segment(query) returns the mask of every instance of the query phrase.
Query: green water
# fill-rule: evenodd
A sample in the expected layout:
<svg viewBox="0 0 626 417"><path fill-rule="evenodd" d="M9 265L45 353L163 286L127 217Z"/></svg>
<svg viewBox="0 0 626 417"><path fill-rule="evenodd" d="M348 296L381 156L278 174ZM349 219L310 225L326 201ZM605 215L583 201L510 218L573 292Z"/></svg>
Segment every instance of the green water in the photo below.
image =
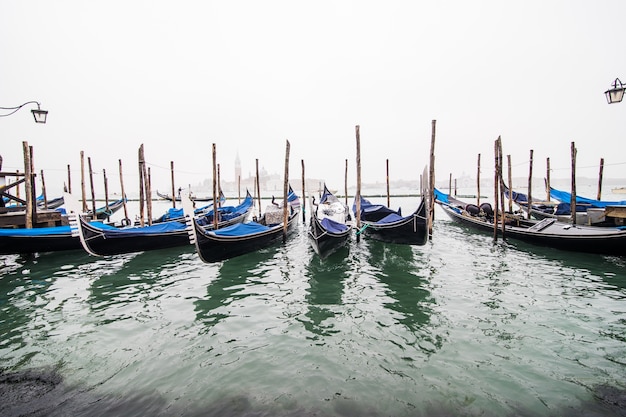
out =
<svg viewBox="0 0 626 417"><path fill-rule="evenodd" d="M436 415L531 416L626 415L626 259L569 253L510 242L494 245L490 236L473 234L438 215L433 240L423 247L388 245L361 239L322 262L312 251L302 224L298 233L285 244L216 264L203 264L191 247L98 259L79 252L45 254L36 257L0 256L0 415L299 416L428 416Z"/></svg>

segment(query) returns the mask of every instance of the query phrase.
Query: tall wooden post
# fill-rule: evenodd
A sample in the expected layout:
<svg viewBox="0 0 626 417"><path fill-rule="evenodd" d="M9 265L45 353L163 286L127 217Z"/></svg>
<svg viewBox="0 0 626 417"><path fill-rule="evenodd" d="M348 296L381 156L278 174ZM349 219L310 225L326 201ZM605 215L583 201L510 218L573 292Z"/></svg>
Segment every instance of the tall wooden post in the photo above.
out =
<svg viewBox="0 0 626 417"><path fill-rule="evenodd" d="M36 174L34 160L34 149L32 145L30 145L29 148L30 165L31 175L30 173L32 201L31 209L32 213L33 223L37 223L37 204L36 197L37 199L36 186L36 180L35 182Z"/></svg>
<svg viewBox="0 0 626 417"><path fill-rule="evenodd" d="M40 171L42 188L42 193L44 200L44 209L48 209L47 195L45 181L44 175L44 171L42 170Z"/></svg>
<svg viewBox="0 0 626 417"><path fill-rule="evenodd" d="M599 178L598 183L597 200L601 200L601 194L602 186L603 174L604 162L604 158L602 158L600 159Z"/></svg>
<svg viewBox="0 0 626 417"><path fill-rule="evenodd" d="M123 160L119 159L119 172L120 182L121 192L123 200L124 219L130 226L130 220L128 214L126 198L126 195L124 187L123 174L122 165L122 161Z"/></svg>
<svg viewBox="0 0 626 417"><path fill-rule="evenodd" d="M217 163L217 186L218 196L217 200L214 200L214 205L217 205L218 208L221 207L222 202L221 201L222 192L221 185L221 170L220 165L221 164Z"/></svg>
<svg viewBox="0 0 626 417"><path fill-rule="evenodd" d="M389 174L389 159L386 159L386 182L387 202L387 207L390 207L390 193Z"/></svg>
<svg viewBox="0 0 626 417"><path fill-rule="evenodd" d="M288 201L289 177L289 164L290 148L290 144L289 140L286 140L286 152L285 157L284 176L283 199L283 243L285 243L287 238L288 225L288 221L290 212L290 204Z"/></svg>
<svg viewBox="0 0 626 417"><path fill-rule="evenodd" d="M176 201L177 195L175 191L174 165L174 161L170 161L170 166L171 182L171 186L172 204L173 208L176 208Z"/></svg>
<svg viewBox="0 0 626 417"><path fill-rule="evenodd" d="M501 214L500 218L501 222L501 226L502 238L505 239L505 204L504 200L503 163L503 157L502 142L501 137L498 137L498 160L499 162L498 167L499 187L500 191L499 195L500 201L500 208ZM496 210L498 209L496 206Z"/></svg>
<svg viewBox="0 0 626 417"><path fill-rule="evenodd" d="M25 212L25 228L29 229L33 227L33 206L34 204L32 190L32 170L30 152L30 148L27 141L23 141L23 148L25 183L24 181L25 187L26 211Z"/></svg>
<svg viewBox="0 0 626 417"><path fill-rule="evenodd" d="M146 181L146 197L147 213L147 217L148 225L152 225L153 216L152 215L152 202L151 195L152 197L151 188L151 169L144 164L144 166L147 170L147 173L145 177Z"/></svg>
<svg viewBox="0 0 626 417"><path fill-rule="evenodd" d="M576 225L576 157L577 151L575 147L575 143L571 141L571 197L570 204L571 216L571 220L572 224Z"/></svg>
<svg viewBox="0 0 626 417"><path fill-rule="evenodd" d="M449 180L448 195L453 195L452 192L452 173L450 173L449 176Z"/></svg>
<svg viewBox="0 0 626 417"><path fill-rule="evenodd" d="M357 232L356 239L358 243L360 241L361 223L361 183L361 171L360 148L360 126L356 124L355 128L356 140L356 173L357 185L355 198L356 206L356 222Z"/></svg>
<svg viewBox="0 0 626 417"><path fill-rule="evenodd" d="M303 224L306 224L306 204L305 183L305 164L303 159L301 160L302 178L302 198L303 204L301 205L302 207L302 216Z"/></svg>
<svg viewBox="0 0 626 417"><path fill-rule="evenodd" d="M344 181L344 191L345 201L345 205L348 206L348 188L347 184L348 172L348 159L345 159Z"/></svg>
<svg viewBox="0 0 626 417"><path fill-rule="evenodd" d="M512 171L511 154L507 155L508 169L508 177L509 199L509 212L512 213L513 211L513 199L512 178Z"/></svg>
<svg viewBox="0 0 626 417"><path fill-rule="evenodd" d="M550 201L551 197L550 190L551 185L550 184L550 175L551 171L550 166L550 159L549 156L546 160L546 182L545 184L547 197L546 195L546 201Z"/></svg>
<svg viewBox="0 0 626 417"><path fill-rule="evenodd" d="M90 157L88 157L89 180L90 182L91 199L92 205L92 220L96 220L97 218L96 207L95 195L95 191L93 179L93 171Z"/></svg>
<svg viewBox="0 0 626 417"><path fill-rule="evenodd" d="M139 205L140 227L145 225L144 213L145 205L145 172L144 167L145 163L144 154L144 148L142 143L138 150L138 159L139 181Z"/></svg>
<svg viewBox="0 0 626 417"><path fill-rule="evenodd" d="M109 197L108 199L108 180L105 169L103 169L104 193L105 191L105 206L108 214ZM110 220L110 218L107 214L107 220Z"/></svg>
<svg viewBox="0 0 626 417"><path fill-rule="evenodd" d="M533 161L533 154L534 152L531 148L530 152L529 167L528 188L528 195L527 214L527 218L530 219L531 218L532 202L532 183Z"/></svg>
<svg viewBox="0 0 626 417"><path fill-rule="evenodd" d="M82 210L83 212L87 212L87 202L85 176L84 154L84 151L81 151L80 154L81 176L81 190L82 206Z"/></svg>
<svg viewBox="0 0 626 417"><path fill-rule="evenodd" d="M212 181L213 203L213 228L217 229L219 213L218 208L219 206L217 202L218 200L217 184L216 151L216 145L214 142L212 145L212 174L213 176Z"/></svg>
<svg viewBox="0 0 626 417"><path fill-rule="evenodd" d="M499 192L500 184L498 176L499 168L499 162L498 139L494 143L494 208L493 231L493 238L495 243L498 238L498 222L499 218L498 214L499 198Z"/></svg>
<svg viewBox="0 0 626 417"><path fill-rule="evenodd" d="M71 180L71 173L70 166L68 163L67 168L67 180L68 178L67 185L67 192L71 194L72 193Z"/></svg>
<svg viewBox="0 0 626 417"><path fill-rule="evenodd" d="M262 217L261 202L260 189L259 168L259 161L257 157L256 162L256 186L257 190L258 208L258 219L260 220Z"/></svg>
<svg viewBox="0 0 626 417"><path fill-rule="evenodd" d="M436 120L432 120L431 125L431 135L429 173L429 179L428 198L429 205L428 220L428 226L429 240L432 240L433 229L434 213L434 208L435 200L434 196L435 182L435 149L436 127Z"/></svg>
<svg viewBox="0 0 626 417"><path fill-rule="evenodd" d="M480 199L481 195L480 186L480 182L481 162L481 155L479 152L477 159L477 205L480 206Z"/></svg>

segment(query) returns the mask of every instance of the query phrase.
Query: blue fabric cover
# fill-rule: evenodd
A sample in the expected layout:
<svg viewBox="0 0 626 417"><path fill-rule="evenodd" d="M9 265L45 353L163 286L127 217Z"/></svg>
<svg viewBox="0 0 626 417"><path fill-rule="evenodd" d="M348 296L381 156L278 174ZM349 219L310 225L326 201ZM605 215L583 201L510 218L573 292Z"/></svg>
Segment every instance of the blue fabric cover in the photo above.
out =
<svg viewBox="0 0 626 417"><path fill-rule="evenodd" d="M379 204L373 204L368 200L362 197L361 198L361 211L362 217L367 218L369 214L377 214L384 217L389 214L395 213L396 214L401 215L401 210L395 211L383 205ZM356 211L356 201L353 205L353 211L357 212Z"/></svg>
<svg viewBox="0 0 626 417"><path fill-rule="evenodd" d="M46 227L26 229L27 228L12 229L8 229L0 228L0 237L17 236L21 237L32 236L58 235L71 234L70 226L56 226L52 227Z"/></svg>
<svg viewBox="0 0 626 417"><path fill-rule="evenodd" d="M29 229L25 228L11 229L0 228L0 237L4 236L5 237L11 236L22 237L32 236L34 237L38 236L57 235L71 235L71 230L69 225L64 225L62 226L58 226L34 228ZM117 229L113 226L107 225L101 222L92 222L90 224L103 229Z"/></svg>
<svg viewBox="0 0 626 417"><path fill-rule="evenodd" d="M329 232L334 233L339 233L343 232L349 228L344 223L340 223L328 218L323 218L320 222L323 228Z"/></svg>
<svg viewBox="0 0 626 417"><path fill-rule="evenodd" d="M246 223L239 223L222 228L214 231L208 232L218 236L243 236L250 235L263 232L271 229L270 227L262 225L258 223L254 222L250 222Z"/></svg>
<svg viewBox="0 0 626 417"><path fill-rule="evenodd" d="M404 217L400 216L399 215L395 213L392 213L375 223L380 224L384 224L391 223L404 219Z"/></svg>
<svg viewBox="0 0 626 417"><path fill-rule="evenodd" d="M510 194L512 198L513 201L521 203L528 203L528 199L526 195L524 194L513 191L508 190L508 189L509 188L505 189L505 194L508 196Z"/></svg>
<svg viewBox="0 0 626 417"><path fill-rule="evenodd" d="M123 228L119 228L101 223L97 224L92 223L92 225L103 231L108 238L115 238L132 237L144 235L159 234L183 231L185 230L185 223L174 221L172 222L165 222L142 227L140 226L134 226Z"/></svg>
<svg viewBox="0 0 626 417"><path fill-rule="evenodd" d="M589 205L594 208L604 208L608 206L622 205L626 205L626 200L618 201L607 201L595 200L583 197L577 196L576 198L576 202L581 204L585 204ZM571 193L565 191L557 190L553 188L550 188L550 193L551 197L555 199L564 203L571 203Z"/></svg>
<svg viewBox="0 0 626 417"><path fill-rule="evenodd" d="M556 208L556 209L554 213L556 215L566 215L571 214L571 204L569 203L559 203ZM589 206L584 206L576 205L576 211L579 212L586 212L588 207Z"/></svg>
<svg viewBox="0 0 626 417"><path fill-rule="evenodd" d="M448 204L449 204L448 195L435 188L434 191L434 193L435 199L443 203Z"/></svg>

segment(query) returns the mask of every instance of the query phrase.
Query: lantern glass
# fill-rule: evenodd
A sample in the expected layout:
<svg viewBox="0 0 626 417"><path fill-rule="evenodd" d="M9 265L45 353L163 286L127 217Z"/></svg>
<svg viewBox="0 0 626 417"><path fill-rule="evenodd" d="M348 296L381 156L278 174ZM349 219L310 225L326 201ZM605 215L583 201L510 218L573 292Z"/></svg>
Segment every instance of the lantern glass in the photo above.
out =
<svg viewBox="0 0 626 417"><path fill-rule="evenodd" d="M46 123L48 111L39 109L33 109L31 111L34 117L36 123Z"/></svg>

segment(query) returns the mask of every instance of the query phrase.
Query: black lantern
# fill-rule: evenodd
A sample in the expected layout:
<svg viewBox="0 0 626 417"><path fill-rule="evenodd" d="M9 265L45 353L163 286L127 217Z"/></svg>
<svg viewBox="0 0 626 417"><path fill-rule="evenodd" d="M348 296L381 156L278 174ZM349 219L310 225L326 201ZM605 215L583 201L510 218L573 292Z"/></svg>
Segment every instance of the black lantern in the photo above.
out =
<svg viewBox="0 0 626 417"><path fill-rule="evenodd" d="M608 104L618 103L622 101L626 88L617 77L611 86L613 87L609 89L604 92L606 96Z"/></svg>
<svg viewBox="0 0 626 417"><path fill-rule="evenodd" d="M48 111L46 110L41 110L40 107L39 103L37 103L38 107L36 110L32 109L31 111L34 117L36 123L46 123Z"/></svg>

